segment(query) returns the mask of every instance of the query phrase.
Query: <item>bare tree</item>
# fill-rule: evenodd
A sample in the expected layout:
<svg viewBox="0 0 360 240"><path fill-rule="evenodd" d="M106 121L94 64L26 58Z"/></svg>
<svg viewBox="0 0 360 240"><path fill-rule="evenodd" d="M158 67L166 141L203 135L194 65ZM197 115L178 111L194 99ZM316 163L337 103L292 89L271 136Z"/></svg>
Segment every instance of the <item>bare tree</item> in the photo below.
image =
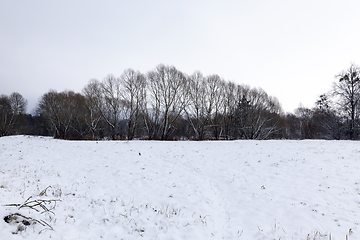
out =
<svg viewBox="0 0 360 240"><path fill-rule="evenodd" d="M348 70L342 72L336 76L339 82L334 83L333 94L339 98L338 102L345 115L347 115L349 119L349 138L354 140L357 136L358 122L357 123L358 117L358 112L360 97L360 68L352 63Z"/></svg>
<svg viewBox="0 0 360 240"><path fill-rule="evenodd" d="M104 107L103 109L104 102L102 94L101 84L98 80L94 79L93 79L89 81L89 82L83 89L82 91L86 99L85 105L87 109L84 121L87 125L91 133L92 137L92 139L95 139L100 129L100 123L102 118L103 112Z"/></svg>
<svg viewBox="0 0 360 240"><path fill-rule="evenodd" d="M312 122L315 127L315 131L314 136L321 139L342 139L343 124L339 115L335 108L333 107L333 103L330 99L328 94L321 94L316 102L316 106L313 110Z"/></svg>
<svg viewBox="0 0 360 240"><path fill-rule="evenodd" d="M66 97L66 93L60 94L53 90L50 90L49 92L43 95L39 103L38 107L38 111L47 121L50 129L52 130L54 137L59 138L66 138L68 132L70 128L71 117L71 113L69 113L68 109Z"/></svg>
<svg viewBox="0 0 360 240"><path fill-rule="evenodd" d="M203 140L204 138L205 127L207 123L207 113L206 109L207 99L207 89L206 85L205 78L200 72L196 72L189 77L189 89L188 87L189 95L189 103L185 109L187 120L191 126L195 134L196 140Z"/></svg>
<svg viewBox="0 0 360 240"><path fill-rule="evenodd" d="M104 79L101 83L102 94L104 101L102 112L102 115L107 123L111 129L111 136L114 141L118 135L122 135L119 131L119 124L122 117L124 106L124 102L122 98L121 85L120 79L110 74Z"/></svg>
<svg viewBox="0 0 360 240"><path fill-rule="evenodd" d="M23 114L26 112L27 102L27 100L20 94L16 92L13 92L9 97L9 99L12 111L14 115Z"/></svg>
<svg viewBox="0 0 360 240"><path fill-rule="evenodd" d="M213 136L215 139L219 139L221 130L221 108L223 104L222 104L224 100L224 81L217 75L211 75L206 78L207 95L206 106L206 121L210 121L210 123L207 127L212 130Z"/></svg>
<svg viewBox="0 0 360 240"><path fill-rule="evenodd" d="M150 138L159 138L163 140L168 139L174 130L174 124L184 110L188 101L187 80L185 76L174 67L170 66L158 65L155 70L148 73L148 88L150 95L150 107L147 114L148 118L146 122L148 131Z"/></svg>
<svg viewBox="0 0 360 240"><path fill-rule="evenodd" d="M86 99L84 95L70 91L69 93L68 91L66 98L67 98L68 110L72 117L70 124L70 132L71 136L69 136L73 139L84 139L87 135L89 133L89 129L86 123L86 119L88 114L88 109L86 105Z"/></svg>
<svg viewBox="0 0 360 240"><path fill-rule="evenodd" d="M313 139L314 137L314 128L315 128L313 124L312 119L314 115L314 111L311 109L307 108L300 106L302 107L298 107L295 111L295 115L298 119L298 123L299 123L298 127L299 127L300 138L303 139Z"/></svg>
<svg viewBox="0 0 360 240"><path fill-rule="evenodd" d="M129 69L124 71L120 78L120 82L122 87L121 95L122 94L123 101L125 105L125 117L127 121L127 138L130 140L134 138L137 128L139 124L140 116L143 115L144 109L146 106L146 77L142 74L131 69Z"/></svg>
<svg viewBox="0 0 360 240"><path fill-rule="evenodd" d="M281 107L276 98L269 97L266 92L261 89L251 89L248 87L243 87L239 89L240 93L238 95L237 107L234 114L235 114L236 128L238 132L240 138L249 139L266 139L272 134L278 131L278 117L281 112Z"/></svg>
<svg viewBox="0 0 360 240"><path fill-rule="evenodd" d="M10 102L8 96L4 95L1 95L0 98L0 136L4 136L9 135L14 124L14 116L12 111Z"/></svg>
<svg viewBox="0 0 360 240"><path fill-rule="evenodd" d="M228 83L224 83L223 99L222 104L223 104L222 109L222 120L221 124L222 128L222 132L223 138L228 139L234 139L235 137L232 130L233 114L235 110L236 106L237 92L237 87L235 83L231 82L226 82Z"/></svg>
<svg viewBox="0 0 360 240"><path fill-rule="evenodd" d="M46 119L47 124L48 128L55 138L68 139L83 139L87 131L86 124L84 120L86 112L85 97L81 94L70 91L65 91L58 93L52 90L47 93L43 95L38 105L38 114Z"/></svg>
<svg viewBox="0 0 360 240"><path fill-rule="evenodd" d="M13 92L9 97L5 95L1 95L0 98L0 136L9 135L11 134L14 129L14 127L18 122L20 118L21 115L25 114L26 110L27 102L23 97L22 95L16 92Z"/></svg>

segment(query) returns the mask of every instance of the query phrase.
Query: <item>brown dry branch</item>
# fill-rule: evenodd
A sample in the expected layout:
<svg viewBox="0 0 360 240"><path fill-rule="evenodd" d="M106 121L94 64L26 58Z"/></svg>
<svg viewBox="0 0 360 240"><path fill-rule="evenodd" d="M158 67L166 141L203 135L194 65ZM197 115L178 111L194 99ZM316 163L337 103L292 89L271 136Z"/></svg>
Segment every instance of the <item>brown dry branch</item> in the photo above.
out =
<svg viewBox="0 0 360 240"><path fill-rule="evenodd" d="M23 208L28 208L35 211L41 213L39 214L48 213L55 215L56 214L52 211L55 209L57 201L62 201L59 199L36 199L32 200L32 196L28 197L25 202L21 204L7 204L3 206L11 207L15 207L19 210ZM4 217L4 221L10 224L11 223L17 223L22 224L25 226L27 226L35 223L39 223L41 226L50 228L50 230L53 230L53 227L48 223L45 220L29 217L19 213L14 213ZM47 196L46 191L50 186L41 191L39 195L40 196ZM20 221L17 219L20 217L24 219L25 220ZM46 229L44 229L39 232L40 234L41 232ZM26 228L20 228L23 230Z"/></svg>

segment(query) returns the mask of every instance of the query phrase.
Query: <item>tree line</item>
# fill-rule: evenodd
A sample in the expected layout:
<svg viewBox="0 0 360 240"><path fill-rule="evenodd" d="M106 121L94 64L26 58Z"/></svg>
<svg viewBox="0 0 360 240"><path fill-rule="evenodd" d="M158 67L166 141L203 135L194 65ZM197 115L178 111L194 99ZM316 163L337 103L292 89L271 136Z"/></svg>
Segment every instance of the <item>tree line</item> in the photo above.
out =
<svg viewBox="0 0 360 240"><path fill-rule="evenodd" d="M172 66L160 65L146 74L130 69L125 70L120 76L108 75L101 81L92 78L79 94L72 91L59 92L51 90L40 97L35 114L26 114L27 101L18 93L13 93L9 96L0 95L0 136L19 134L44 135L62 139L111 139L182 140L222 140L245 139L359 139L360 79L360 68L351 63L350 68L336 75L337 80L329 93L320 95L313 109L300 107L293 113L284 113L278 100L259 88L252 88L225 80L216 75L203 76L202 72L196 72L189 76Z"/></svg>

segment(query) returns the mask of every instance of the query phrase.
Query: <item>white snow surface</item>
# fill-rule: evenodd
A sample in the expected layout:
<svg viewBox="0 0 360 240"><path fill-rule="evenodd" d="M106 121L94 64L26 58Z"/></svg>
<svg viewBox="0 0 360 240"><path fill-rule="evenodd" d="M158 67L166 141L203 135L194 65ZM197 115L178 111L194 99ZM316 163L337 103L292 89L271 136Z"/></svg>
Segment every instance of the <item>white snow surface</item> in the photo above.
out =
<svg viewBox="0 0 360 240"><path fill-rule="evenodd" d="M205 141L201 142L183 141L65 141L46 137L13 136L0 138L0 239L190 239L282 239L327 239L335 240L360 239L360 144L355 141L333 141L311 140L295 141L279 140L257 141ZM6 223L2 218L15 213L39 221L45 221L49 226L42 226L39 222L19 229L20 222ZM32 200L51 200L46 207L52 211L41 213L27 207L9 206L9 204L23 204L30 196Z"/></svg>

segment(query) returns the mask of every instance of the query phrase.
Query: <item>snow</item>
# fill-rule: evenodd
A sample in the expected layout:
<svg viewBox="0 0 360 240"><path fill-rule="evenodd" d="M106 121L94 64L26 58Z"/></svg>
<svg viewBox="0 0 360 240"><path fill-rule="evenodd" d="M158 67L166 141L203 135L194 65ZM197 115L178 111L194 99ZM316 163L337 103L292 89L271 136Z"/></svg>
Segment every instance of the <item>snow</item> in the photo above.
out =
<svg viewBox="0 0 360 240"><path fill-rule="evenodd" d="M358 141L317 141L313 140L295 141L278 140L264 141L207 141L201 142L179 141L170 142L150 141L66 141L46 137L13 136L0 138L0 234L2 239L186 239L329 239L333 240L360 239L360 151ZM38 223L17 230L19 223L6 223L2 218L15 213L47 222L50 226L43 226ZM30 200L60 200L46 205L52 212L39 213L27 207L19 209L8 204L23 204L31 196ZM47 188L43 196L38 195Z"/></svg>

